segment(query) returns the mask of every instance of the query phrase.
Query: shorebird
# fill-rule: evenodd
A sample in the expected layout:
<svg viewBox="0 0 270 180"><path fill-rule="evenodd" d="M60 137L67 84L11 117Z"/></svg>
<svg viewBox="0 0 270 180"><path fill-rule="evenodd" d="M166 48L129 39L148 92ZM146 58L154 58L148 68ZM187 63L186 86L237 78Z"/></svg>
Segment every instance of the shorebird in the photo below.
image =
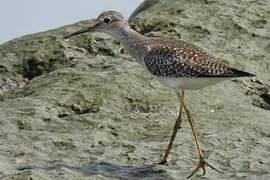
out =
<svg viewBox="0 0 270 180"><path fill-rule="evenodd" d="M236 69L222 62L217 61L217 59L198 47L183 41L164 37L147 37L132 29L124 17L119 12L113 11L105 11L100 14L95 21L94 25L63 37L66 39L79 34L90 32L101 32L109 34L118 40L123 44L125 50L145 69L164 85L171 88L175 89L177 95L179 99L180 107L178 116L175 122L172 135L164 155L159 164L166 164L170 152L177 133L182 121L182 112L185 111L192 133L198 153L199 160L198 164L187 178L193 176L199 169L203 169L203 175L205 175L207 166L218 172L221 172L206 161L199 143L195 129L195 123L194 118L187 106L185 98L185 90L196 90L226 80L242 77L250 77L255 75L250 73Z"/></svg>

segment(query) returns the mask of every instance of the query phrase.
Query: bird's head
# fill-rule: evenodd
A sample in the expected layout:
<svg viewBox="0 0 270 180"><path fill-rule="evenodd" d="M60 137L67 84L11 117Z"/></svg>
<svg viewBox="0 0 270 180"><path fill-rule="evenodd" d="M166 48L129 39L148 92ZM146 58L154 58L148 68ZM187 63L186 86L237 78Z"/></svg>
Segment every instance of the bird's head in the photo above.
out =
<svg viewBox="0 0 270 180"><path fill-rule="evenodd" d="M81 30L75 32L68 35L64 37L65 39L74 36L85 33L90 32L103 32L109 34L113 36L117 36L117 35L123 28L128 27L128 24L126 20L123 16L123 15L116 11L104 11L99 15L95 21L94 25L91 26Z"/></svg>

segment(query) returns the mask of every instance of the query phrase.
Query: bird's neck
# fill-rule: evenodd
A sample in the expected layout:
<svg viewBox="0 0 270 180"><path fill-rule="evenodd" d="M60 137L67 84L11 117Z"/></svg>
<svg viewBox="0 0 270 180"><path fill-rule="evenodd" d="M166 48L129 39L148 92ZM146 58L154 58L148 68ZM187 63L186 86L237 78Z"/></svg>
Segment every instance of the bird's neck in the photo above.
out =
<svg viewBox="0 0 270 180"><path fill-rule="evenodd" d="M147 37L144 36L138 32L134 30L129 26L125 26L121 28L116 35L118 37L116 37L123 45L125 50L131 55L138 61L140 61L147 47L146 47L144 43Z"/></svg>

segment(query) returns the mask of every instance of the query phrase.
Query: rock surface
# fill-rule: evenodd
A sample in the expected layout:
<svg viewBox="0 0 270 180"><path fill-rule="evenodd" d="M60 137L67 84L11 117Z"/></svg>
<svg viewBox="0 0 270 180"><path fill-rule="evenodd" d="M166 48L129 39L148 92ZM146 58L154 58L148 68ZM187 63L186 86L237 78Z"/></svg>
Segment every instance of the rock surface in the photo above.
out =
<svg viewBox="0 0 270 180"><path fill-rule="evenodd" d="M175 145L170 157L169 166L149 165L160 159L167 145L177 113L178 103L173 90L164 87L146 72L127 55L119 53L120 43L103 34L87 34L64 41L61 36L86 26L92 21L83 21L76 24L45 32L18 38L0 46L0 83L1 87L0 104L0 179L184 179L197 163L196 151L189 126L185 119L176 139ZM257 78L247 78L224 82L198 91L187 92L188 104L196 116L197 128L205 154L209 161L224 173L220 174L208 169L204 179L270 179L270 95L269 91L270 81L270 3L266 0L255 1L249 0L236 1L232 0L169 0L159 1L153 0L154 6L141 9L136 17L132 17L132 26L146 35L165 36L179 38L198 45L212 54L236 67L256 74ZM200 174L196 174L192 179L201 179Z"/></svg>

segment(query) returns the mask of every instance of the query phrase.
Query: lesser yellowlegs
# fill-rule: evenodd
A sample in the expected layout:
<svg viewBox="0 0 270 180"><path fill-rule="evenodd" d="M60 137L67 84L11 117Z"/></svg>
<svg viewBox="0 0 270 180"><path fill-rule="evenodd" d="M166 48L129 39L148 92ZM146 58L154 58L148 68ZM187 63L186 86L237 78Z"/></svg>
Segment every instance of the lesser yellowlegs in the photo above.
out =
<svg viewBox="0 0 270 180"><path fill-rule="evenodd" d="M199 163L188 177L190 177L201 168L204 175L206 171L205 168L207 166L219 172L219 171L206 161L201 150L196 133L194 120L186 104L184 94L185 90L196 90L222 81L240 77L249 77L254 75L234 68L228 65L218 61L212 56L203 50L195 46L183 41L161 37L146 37L132 29L128 24L124 17L118 12L114 11L105 11L98 16L94 25L85 29L75 32L64 37L67 38L84 33L97 31L109 34L119 40L123 45L126 51L134 57L138 63L155 77L163 84L168 87L175 89L180 102L180 108L178 117L175 123L169 144L163 157L159 164L163 164L167 163L167 159L172 147L178 130L182 121L181 115L183 110L186 112L187 118L190 125L197 149L199 158Z"/></svg>

